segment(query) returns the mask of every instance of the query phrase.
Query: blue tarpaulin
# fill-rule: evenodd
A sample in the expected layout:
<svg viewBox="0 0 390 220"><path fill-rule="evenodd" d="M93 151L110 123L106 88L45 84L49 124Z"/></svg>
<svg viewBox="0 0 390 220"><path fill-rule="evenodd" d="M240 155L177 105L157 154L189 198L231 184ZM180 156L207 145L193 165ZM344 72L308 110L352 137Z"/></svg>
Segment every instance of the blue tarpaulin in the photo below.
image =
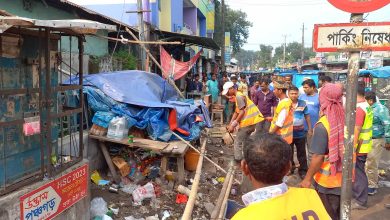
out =
<svg viewBox="0 0 390 220"><path fill-rule="evenodd" d="M380 68L369 70L363 70L359 71L359 76L364 76L371 75L372 77L379 78L390 78L390 66L385 66Z"/></svg>
<svg viewBox="0 0 390 220"><path fill-rule="evenodd" d="M147 130L150 138L156 140L167 141L177 139L172 134L168 122L168 116L171 109L175 109L177 113L177 123L180 128L189 132L191 136L181 136L187 140L193 140L198 138L202 129L205 125L211 127L212 125L208 113L192 103L178 101L178 96L174 88L158 75L151 73L140 71L121 71L118 72L95 74L85 76L84 81L84 92L87 96L88 105L95 113L93 120L103 127L107 126L108 116L124 116L128 122L129 128L134 127ZM196 116L201 116L205 121L200 123L195 121ZM78 79L76 78L69 81L78 83Z"/></svg>

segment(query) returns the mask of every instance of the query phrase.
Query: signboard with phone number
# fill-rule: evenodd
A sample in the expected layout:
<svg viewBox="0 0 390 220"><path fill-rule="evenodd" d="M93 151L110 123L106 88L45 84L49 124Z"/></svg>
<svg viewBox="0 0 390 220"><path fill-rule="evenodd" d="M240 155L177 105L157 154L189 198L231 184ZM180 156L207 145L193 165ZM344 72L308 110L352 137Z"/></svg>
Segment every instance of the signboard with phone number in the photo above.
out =
<svg viewBox="0 0 390 220"><path fill-rule="evenodd" d="M82 199L87 196L88 180L88 165L86 164L65 175L54 180L27 194L22 196L20 199L21 220L41 220L52 219Z"/></svg>

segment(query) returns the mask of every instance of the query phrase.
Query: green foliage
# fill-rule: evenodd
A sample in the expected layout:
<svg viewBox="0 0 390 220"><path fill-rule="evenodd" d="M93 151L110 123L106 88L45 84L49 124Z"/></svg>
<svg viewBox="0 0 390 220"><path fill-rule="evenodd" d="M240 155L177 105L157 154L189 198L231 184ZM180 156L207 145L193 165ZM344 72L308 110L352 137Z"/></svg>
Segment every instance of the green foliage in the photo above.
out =
<svg viewBox="0 0 390 220"><path fill-rule="evenodd" d="M116 52L115 52L113 57L118 60L122 62L122 69L125 70L133 70L137 68L137 61L136 57L132 55L132 54L125 50L120 50Z"/></svg>
<svg viewBox="0 0 390 220"><path fill-rule="evenodd" d="M247 42L247 38L249 37L249 28L253 24L247 20L247 14L240 10L235 10L230 8L225 3L225 32L230 32L231 44L233 49L233 53L237 53L243 45ZM222 46L224 39L224 33L222 33L222 25L220 25L222 22L221 9L221 4L219 1L215 1L215 30L214 39L218 45Z"/></svg>

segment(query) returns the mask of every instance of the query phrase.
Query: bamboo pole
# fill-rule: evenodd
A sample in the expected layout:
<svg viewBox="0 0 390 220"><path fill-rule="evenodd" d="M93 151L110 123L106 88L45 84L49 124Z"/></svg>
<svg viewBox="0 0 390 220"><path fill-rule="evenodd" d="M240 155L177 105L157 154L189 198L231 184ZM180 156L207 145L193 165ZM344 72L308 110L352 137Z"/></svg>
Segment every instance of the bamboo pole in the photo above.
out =
<svg viewBox="0 0 390 220"><path fill-rule="evenodd" d="M166 75L163 69L159 63L150 52L145 46L143 43L140 43L140 46L145 50L147 54L160 69L163 73L165 75ZM174 88L177 91L181 98L185 98L181 91L176 86L174 81L168 77L167 80ZM125 29L132 37L138 41L140 40L134 35L134 34L131 30L126 27Z"/></svg>
<svg viewBox="0 0 390 220"><path fill-rule="evenodd" d="M233 182L233 178L230 178L228 185L228 187L225 193L222 203L222 205L221 205L218 217L218 219L223 219L223 217L226 211L227 206L227 202L228 198L229 197Z"/></svg>
<svg viewBox="0 0 390 220"><path fill-rule="evenodd" d="M231 179L234 179L233 174L233 162L231 162L229 166L229 169L225 178L225 180L220 194L218 198L215 206L213 211L211 215L211 220L213 220L217 219L218 216L225 196L228 185Z"/></svg>
<svg viewBox="0 0 390 220"><path fill-rule="evenodd" d="M125 38L121 38L121 39L109 37L104 36L95 34L92 34L92 36L95 36L100 38L107 39L112 41L116 41L120 42L124 44L147 44L164 45L180 45L183 43L179 41L168 42L162 41L143 41L133 40L129 40ZM123 37L122 34L121 37Z"/></svg>
<svg viewBox="0 0 390 220"><path fill-rule="evenodd" d="M180 140L185 143L195 151L199 153L201 152L188 142L178 135L176 133L172 132L172 134L178 138ZM212 160L206 156L204 156L206 160L207 160L211 163L218 169L222 171L223 173L227 174L227 171L221 167L216 163ZM234 179L236 183L241 184L241 182L236 179Z"/></svg>
<svg viewBox="0 0 390 220"><path fill-rule="evenodd" d="M191 219L191 215L194 207L195 202L197 198L197 193L199 185L201 172L203 163L204 154L206 146L207 141L207 137L203 142L201 149L200 158L199 158L196 171L193 184L191 190L182 218L182 220L189 220Z"/></svg>

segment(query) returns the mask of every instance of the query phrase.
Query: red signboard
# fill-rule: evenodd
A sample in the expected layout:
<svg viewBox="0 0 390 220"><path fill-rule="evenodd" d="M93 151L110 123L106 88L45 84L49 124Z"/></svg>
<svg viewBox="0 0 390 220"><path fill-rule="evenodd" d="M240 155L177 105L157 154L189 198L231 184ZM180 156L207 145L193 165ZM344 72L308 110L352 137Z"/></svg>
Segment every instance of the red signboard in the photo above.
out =
<svg viewBox="0 0 390 220"><path fill-rule="evenodd" d="M390 3L390 0L328 0L332 5L341 10L351 13L365 13L369 12L374 11L383 7Z"/></svg>
<svg viewBox="0 0 390 220"><path fill-rule="evenodd" d="M86 164L59 178L54 180L23 196L20 199L21 220L42 220L51 219L70 207L83 198L87 196L88 180L88 165Z"/></svg>
<svg viewBox="0 0 390 220"><path fill-rule="evenodd" d="M379 51L385 51L390 50L390 22L365 22L363 23L349 23L327 24L317 24L314 26L313 39L313 49L317 52L331 52L354 51L358 50Z"/></svg>

